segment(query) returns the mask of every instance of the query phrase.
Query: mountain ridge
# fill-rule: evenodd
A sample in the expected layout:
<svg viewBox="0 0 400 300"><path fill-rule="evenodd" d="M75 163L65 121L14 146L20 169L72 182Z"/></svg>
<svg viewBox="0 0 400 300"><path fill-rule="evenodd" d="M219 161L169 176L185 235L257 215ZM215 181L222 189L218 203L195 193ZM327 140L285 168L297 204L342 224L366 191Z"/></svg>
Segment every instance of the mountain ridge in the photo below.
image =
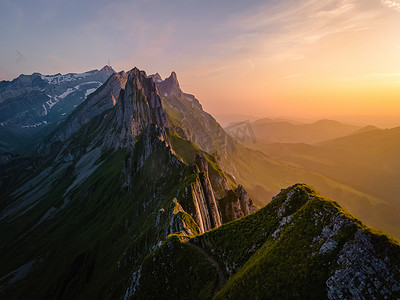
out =
<svg viewBox="0 0 400 300"><path fill-rule="evenodd" d="M323 119L310 123L302 123L284 119L272 119L266 118L254 121L250 123L256 140L263 143L305 143L312 144L348 135L355 132L362 128L360 127L346 124L333 120ZM225 127L228 129L235 126L235 123ZM249 141L243 141L246 146Z"/></svg>
<svg viewBox="0 0 400 300"><path fill-rule="evenodd" d="M235 183L228 182L215 157L170 132L160 96L154 82L144 72L135 68L127 73L114 74L104 85L77 108L60 127L51 133L45 144L39 146L34 158L18 159L6 165L0 174L0 188L4 196L1 205L0 229L6 243L0 246L4 256L1 263L5 266L1 276L2 295L20 297L29 294L39 297L74 297L80 295L79 285L88 285L86 293L103 297L126 293L127 283L139 267L143 258L160 244L168 234L180 231L189 236L220 226L223 221L231 221L255 209L243 188L234 191ZM218 207L219 196L229 189L233 199L225 205L238 206L240 210L245 205L252 206L239 215L229 213L233 208L222 216ZM96 104L102 104L97 112L89 116L83 112ZM99 282L114 288L111 292L94 288ZM36 278L46 278L46 285L39 290L36 286ZM104 263L112 272L103 276L100 271ZM114 244L114 239L121 247L101 247L100 245ZM21 278L27 283L22 290L18 288ZM29 251L23 251L25 243L33 243ZM73 131L65 124L77 124ZM193 161L185 161L183 157L193 157ZM81 116L90 118L79 123ZM51 241L46 240L46 236L52 236ZM9 178L9 169L14 175Z"/></svg>

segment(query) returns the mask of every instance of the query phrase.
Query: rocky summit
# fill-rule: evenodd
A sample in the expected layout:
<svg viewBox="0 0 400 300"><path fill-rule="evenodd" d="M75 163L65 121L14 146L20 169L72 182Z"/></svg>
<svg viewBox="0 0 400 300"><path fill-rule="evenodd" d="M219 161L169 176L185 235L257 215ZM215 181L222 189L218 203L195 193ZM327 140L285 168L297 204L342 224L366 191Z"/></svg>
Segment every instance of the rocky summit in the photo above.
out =
<svg viewBox="0 0 400 300"><path fill-rule="evenodd" d="M281 191L267 206L257 210L243 183L239 181L247 172L239 157L247 151L230 138L212 116L206 113L195 96L182 92L175 71L164 81L159 74L148 76L144 71L134 68L127 72L112 72L102 85L89 95L36 144L29 156L20 156L10 153L1 161L0 180L0 233L2 238L0 248L0 299L203 299L284 298L341 299L346 298L391 299L400 298L400 248L398 243L385 235L369 229L333 201L324 198L307 185L298 184ZM67 80L54 77L45 79L56 85Z"/></svg>

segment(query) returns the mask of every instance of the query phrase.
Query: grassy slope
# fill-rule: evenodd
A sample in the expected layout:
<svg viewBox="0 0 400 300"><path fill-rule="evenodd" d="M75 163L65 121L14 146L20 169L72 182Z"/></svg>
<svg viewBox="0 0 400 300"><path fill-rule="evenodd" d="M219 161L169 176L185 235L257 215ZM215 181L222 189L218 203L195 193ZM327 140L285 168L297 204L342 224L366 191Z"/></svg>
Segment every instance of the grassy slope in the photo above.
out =
<svg viewBox="0 0 400 300"><path fill-rule="evenodd" d="M225 272L228 281L215 297L217 299L284 299L293 298L316 299L326 298L326 281L336 268L337 255L345 243L353 238L356 230L363 230L372 236L372 240L376 248L382 249L378 253L388 253L392 264L400 265L400 247L399 243L380 233L372 232L342 208L336 203L320 196L310 187L303 185L297 185L284 191L268 205L254 214L234 222L229 223L190 240L190 242L205 249L214 259ZM333 218L338 215L343 216L351 221L349 226L342 228L333 238L338 244L334 250L322 254L318 252L325 240L313 242L314 238L319 236L323 228L332 222ZM283 217L292 216L289 225L283 226L279 237L275 239L270 235L277 230ZM284 213L278 218L278 212L290 191L296 190ZM173 255L176 261L180 255L184 259L185 253L175 249ZM196 272L204 270L194 262L186 267L190 269L200 267ZM164 272L168 273L173 266L166 265ZM183 269L181 273L176 273L179 279L186 273ZM152 257L156 257L160 254L155 252ZM381 278L382 283L386 280Z"/></svg>
<svg viewBox="0 0 400 300"><path fill-rule="evenodd" d="M172 164L169 149L160 149L147 159L140 171L133 176L130 188L121 189L121 170L127 158L126 152L122 151L109 155L101 166L81 185L68 195L69 204L53 218L44 222L25 235L22 234L32 228L51 206L60 207L64 200L63 193L74 180L73 169L62 175L60 182L54 184L54 190L43 198L40 204L23 216L1 226L3 242L0 249L3 254L0 260L2 267L0 278L39 256L40 262L36 260L34 270L24 279L26 283L22 286L18 284L7 287L2 293L10 298L17 298L29 295L36 298L57 297L63 295L68 298L81 299L89 297L110 298L121 297L130 283L130 276L134 265L139 264L158 242L164 240L169 221L168 217L160 218L160 225L156 226L157 212L163 208L168 214L173 212L172 199L176 197L182 204L191 202L191 193L186 192L191 183L193 170L183 164ZM196 225L190 215L183 212L179 213L193 233L197 232ZM139 157L143 149L139 138L133 157ZM7 276L0 284L4 284L11 276Z"/></svg>
<svg viewBox="0 0 400 300"><path fill-rule="evenodd" d="M314 212L324 209L338 208L335 203L320 199L314 199L298 209L292 219L293 225L286 228L281 234L281 238L276 240L269 238L263 244L231 279L219 294L217 299L235 299L245 297L244 288L251 282L256 282L256 288L247 290L246 295L251 298L278 298L282 299L293 298L321 299L326 297L325 284L330 272L329 264L333 262L338 251L331 252L326 255L311 255L317 252L322 244L317 243L313 244L313 238L319 235L325 223L320 223L314 227L313 216ZM339 245L343 245L345 241L352 237L356 229L355 225L351 228L346 228L339 238ZM304 202L300 199L308 194L304 194L298 198L299 204Z"/></svg>
<svg viewBox="0 0 400 300"><path fill-rule="evenodd" d="M164 242L162 246L149 255L143 262L140 281L141 283L135 295L136 299L159 299L160 297L164 299L210 299L213 295L214 289L217 282L217 275L213 266L205 259L201 253L194 248L184 243L181 243L176 235L173 235Z"/></svg>

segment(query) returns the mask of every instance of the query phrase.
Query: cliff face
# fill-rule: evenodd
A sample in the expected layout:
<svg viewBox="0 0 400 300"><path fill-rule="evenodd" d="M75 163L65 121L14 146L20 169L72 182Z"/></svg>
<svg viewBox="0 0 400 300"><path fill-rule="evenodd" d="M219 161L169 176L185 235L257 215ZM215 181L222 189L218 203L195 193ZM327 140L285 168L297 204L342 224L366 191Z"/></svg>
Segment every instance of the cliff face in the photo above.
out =
<svg viewBox="0 0 400 300"><path fill-rule="evenodd" d="M234 221L238 219L248 215L256 212L257 210L252 201L249 197L243 186L239 185L236 189L232 190L226 191L226 196L219 201L219 206L220 206L223 223Z"/></svg>
<svg viewBox="0 0 400 300"><path fill-rule="evenodd" d="M162 96L167 97L175 97L179 98L184 96L179 84L176 73L172 72L170 76L163 81L159 75L160 74L156 74L154 77L155 81Z"/></svg>
<svg viewBox="0 0 400 300"><path fill-rule="evenodd" d="M254 205L252 201L249 197L248 194L242 185L238 185L238 186L235 190L235 191L238 196L240 206L240 210L243 211L244 216L254 213L258 210L257 209Z"/></svg>
<svg viewBox="0 0 400 300"><path fill-rule="evenodd" d="M222 224L220 214L211 184L206 173L202 172L199 174L199 178L203 191L206 200L208 211L209 211L212 228L214 228L218 227Z"/></svg>
<svg viewBox="0 0 400 300"><path fill-rule="evenodd" d="M196 219L198 222L200 228L200 232L203 233L206 231L210 230L214 227L212 223L212 217L210 216L210 212L208 208L208 204L206 198L206 192L204 190L200 180L196 180L192 186L192 190L193 198L196 210Z"/></svg>

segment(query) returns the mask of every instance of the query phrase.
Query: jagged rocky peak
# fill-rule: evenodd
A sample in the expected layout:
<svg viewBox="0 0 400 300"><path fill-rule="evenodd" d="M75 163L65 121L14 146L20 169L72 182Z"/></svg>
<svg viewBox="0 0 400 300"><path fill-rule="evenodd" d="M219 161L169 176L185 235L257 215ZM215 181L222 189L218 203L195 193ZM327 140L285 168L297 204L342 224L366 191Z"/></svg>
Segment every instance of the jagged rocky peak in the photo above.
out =
<svg viewBox="0 0 400 300"><path fill-rule="evenodd" d="M148 76L151 78L152 78L152 79L155 83L159 83L163 82L162 78L159 73L156 73Z"/></svg>
<svg viewBox="0 0 400 300"><path fill-rule="evenodd" d="M87 124L94 131L91 135L91 141L87 141L89 145L88 149L97 144L100 143L104 149L118 149L126 147L132 150L135 143L135 138L143 132L149 124L154 124L161 129L161 134L160 139L164 141L169 145L169 141L167 133L168 123L161 101L158 91L153 81L147 77L145 72L135 68L127 72L121 71L122 72L112 74L105 84L101 87L78 108L68 119L65 124L58 129L50 138L46 144L40 146L40 150L47 148L56 141L65 141L69 138L78 130ZM67 150L72 147L67 146L62 146ZM88 122L94 122L93 128ZM71 156L81 155L80 152Z"/></svg>
<svg viewBox="0 0 400 300"><path fill-rule="evenodd" d="M103 96L109 96L110 104L111 102L113 106L115 106L121 90L125 88L126 83L128 79L128 74L123 71L120 71L122 72L112 74L109 79L106 83L104 89L100 91L99 95L102 97Z"/></svg>
<svg viewBox="0 0 400 300"><path fill-rule="evenodd" d="M149 125L153 124L160 129L159 139L163 140L168 145L170 144L166 130L168 127L168 122L161 102L161 98L155 85L151 78L147 77L146 73L135 67L127 73L122 72L112 75L110 81L107 85L115 86L115 92L118 92L118 97L113 100L114 108L111 113L111 122L107 127L107 133L104 134L107 138L106 146L113 148L122 148L126 147L131 148L135 143L135 138L144 132Z"/></svg>
<svg viewBox="0 0 400 300"><path fill-rule="evenodd" d="M142 71L135 67L127 73L122 72L114 75L110 79L110 85L115 81L118 89L120 82L121 86L117 98L113 100L114 108L111 112L110 117L110 122L106 130L102 135L108 137L104 139L106 148L112 148L117 149L126 147L130 149L134 146L136 137L143 133L150 124L153 124L160 129L159 139L166 142L166 146L170 144L166 129L168 128L168 122L162 105L160 96L154 82Z"/></svg>
<svg viewBox="0 0 400 300"><path fill-rule="evenodd" d="M114 69L109 65L105 65L104 67L100 69L100 72L105 73L110 75L114 73L116 73Z"/></svg>
<svg viewBox="0 0 400 300"><path fill-rule="evenodd" d="M166 115L162 105L161 98L155 84L151 78L147 76L145 72L140 70L135 67L129 73L127 82L123 96L120 98L124 107L124 116L130 118L131 122L132 134L134 136L138 135L148 124L155 123L160 128L168 128L168 123Z"/></svg>
<svg viewBox="0 0 400 300"><path fill-rule="evenodd" d="M180 87L177 77L176 73L173 71L170 76L163 81L157 84L158 87L161 94L162 95L166 97L169 96L174 96L179 97L183 96L183 93Z"/></svg>

